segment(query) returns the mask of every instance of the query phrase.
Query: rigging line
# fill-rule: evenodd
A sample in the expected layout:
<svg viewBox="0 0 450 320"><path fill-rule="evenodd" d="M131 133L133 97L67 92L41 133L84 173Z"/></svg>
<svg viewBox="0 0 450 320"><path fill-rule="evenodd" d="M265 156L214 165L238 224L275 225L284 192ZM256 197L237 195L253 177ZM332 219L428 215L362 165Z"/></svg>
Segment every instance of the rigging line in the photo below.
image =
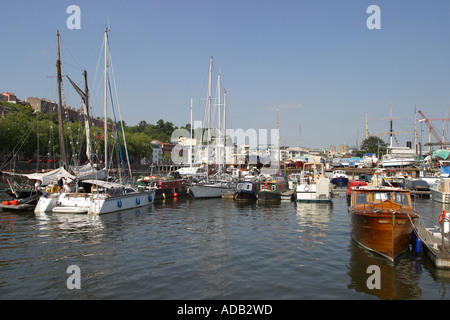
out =
<svg viewBox="0 0 450 320"><path fill-rule="evenodd" d="M68 52L69 54L72 58L77 65L78 63L78 67L82 70L82 68L81 66L72 54L70 50L67 48L70 48L66 44L62 36L60 34L61 46L64 46L64 48L63 52ZM66 62L63 63L68 65L70 65ZM77 67L73 66L71 66L75 68Z"/></svg>
<svg viewBox="0 0 450 320"><path fill-rule="evenodd" d="M116 79L112 60L112 56L110 52L110 60L109 58L114 84L115 92L118 108L119 113L119 117L121 124L122 135L124 140L124 145L126 156L129 171L130 177L131 180L132 178L132 174L128 151L127 146L123 123L121 113L120 106L117 89ZM109 44L109 39L108 41L108 46Z"/></svg>
<svg viewBox="0 0 450 320"><path fill-rule="evenodd" d="M103 40L99 55L97 62L96 68L95 69L93 85L90 87L94 88L94 93L95 94L91 95L91 101L96 98L100 89L100 85L96 86L97 81L97 77L99 73L99 71L100 61L103 56L104 49L104 45L105 41ZM89 109L91 116L92 114L92 104L90 104L90 110ZM102 77L101 81L103 79L103 75Z"/></svg>
<svg viewBox="0 0 450 320"><path fill-rule="evenodd" d="M8 162L8 156L7 158L0 167L0 169L2 169L12 162L28 138L31 133L31 131L33 127L33 125L30 125L27 130L22 137L18 142L11 153L10 152L11 158Z"/></svg>
<svg viewBox="0 0 450 320"><path fill-rule="evenodd" d="M120 158L122 166L125 183L127 181L126 176L125 167L123 161L123 157L122 152L119 135L117 128L117 124L115 111L114 106L114 102L112 98L112 94L111 85L108 77L108 87L109 87L112 109L114 117L115 127L118 143L118 147L120 155ZM119 177L120 179L120 176Z"/></svg>

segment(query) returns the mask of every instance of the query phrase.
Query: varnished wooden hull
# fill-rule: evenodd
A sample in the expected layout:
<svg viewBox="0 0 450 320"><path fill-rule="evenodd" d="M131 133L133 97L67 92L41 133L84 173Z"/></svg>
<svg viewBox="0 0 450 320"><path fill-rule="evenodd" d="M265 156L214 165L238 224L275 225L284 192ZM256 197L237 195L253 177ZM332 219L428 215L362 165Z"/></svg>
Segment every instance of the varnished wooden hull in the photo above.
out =
<svg viewBox="0 0 450 320"><path fill-rule="evenodd" d="M380 254L393 261L401 254L407 250L409 245L411 234L414 228L412 222L418 217L415 213L411 213L371 212L358 212L350 209L352 238L361 245L370 250Z"/></svg>

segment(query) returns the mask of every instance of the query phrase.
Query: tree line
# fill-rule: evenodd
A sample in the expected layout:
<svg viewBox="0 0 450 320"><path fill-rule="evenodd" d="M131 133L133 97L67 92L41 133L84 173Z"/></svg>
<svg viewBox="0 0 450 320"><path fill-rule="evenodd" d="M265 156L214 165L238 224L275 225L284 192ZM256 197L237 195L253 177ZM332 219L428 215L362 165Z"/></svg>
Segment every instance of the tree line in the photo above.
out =
<svg viewBox="0 0 450 320"><path fill-rule="evenodd" d="M57 114L49 114L35 111L27 104L16 104L0 101L0 108L1 115L0 122L0 153L3 159L13 155L20 160L55 159L59 153L59 127ZM144 119L135 126L127 126L123 120L117 124L119 134L108 132L108 150L118 149L117 136L120 140L120 145L123 150L125 144L122 137L122 126L125 134L126 144L130 161L137 162L144 157L151 158L152 152L151 141L156 140L163 142L170 142L172 132L179 128L171 122L160 119L154 124L147 123ZM64 133L64 141L67 157L73 163L84 163L86 159L86 141L84 121L68 121L63 123ZM90 133L93 152L99 159L104 153L104 129L90 125ZM183 128L190 130L190 124L186 124ZM114 122L108 118L110 124Z"/></svg>

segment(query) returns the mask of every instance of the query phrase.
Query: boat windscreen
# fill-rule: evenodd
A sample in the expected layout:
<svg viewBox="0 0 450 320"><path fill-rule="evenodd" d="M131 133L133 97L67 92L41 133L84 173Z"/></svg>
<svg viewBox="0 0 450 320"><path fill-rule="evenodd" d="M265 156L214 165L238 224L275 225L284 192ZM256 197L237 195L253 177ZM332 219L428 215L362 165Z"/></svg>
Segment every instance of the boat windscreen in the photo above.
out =
<svg viewBox="0 0 450 320"><path fill-rule="evenodd" d="M356 205L363 204L376 203L380 203L387 200L398 204L402 206L410 206L410 198L407 193L393 192L358 192L356 195Z"/></svg>

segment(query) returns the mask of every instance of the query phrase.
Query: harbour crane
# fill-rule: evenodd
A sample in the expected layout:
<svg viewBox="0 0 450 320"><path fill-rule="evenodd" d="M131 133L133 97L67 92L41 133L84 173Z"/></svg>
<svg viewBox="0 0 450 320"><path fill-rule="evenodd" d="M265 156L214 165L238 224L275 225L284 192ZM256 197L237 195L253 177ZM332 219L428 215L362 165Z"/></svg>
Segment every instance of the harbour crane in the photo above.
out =
<svg viewBox="0 0 450 320"><path fill-rule="evenodd" d="M419 110L418 112L422 117L425 123L428 127L431 133L432 133L438 144L442 144L443 142L439 136L436 132L430 121L430 119L426 118L426 116Z"/></svg>

